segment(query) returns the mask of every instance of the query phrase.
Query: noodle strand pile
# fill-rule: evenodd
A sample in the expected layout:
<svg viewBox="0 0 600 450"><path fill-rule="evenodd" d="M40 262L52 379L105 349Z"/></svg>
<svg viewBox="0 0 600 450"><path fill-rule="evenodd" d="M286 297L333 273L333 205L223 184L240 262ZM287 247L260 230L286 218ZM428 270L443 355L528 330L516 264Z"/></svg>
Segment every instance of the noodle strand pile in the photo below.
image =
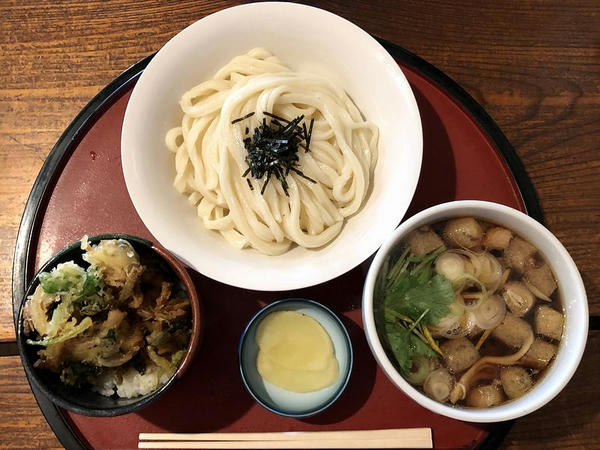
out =
<svg viewBox="0 0 600 450"><path fill-rule="evenodd" d="M267 50L256 48L246 54L234 58L211 79L194 87L183 95L179 103L185 115L180 126L170 129L166 136L166 145L175 155L176 176L173 184L179 192L187 196L206 228L220 232L229 243L239 248L252 247L264 254L275 255L286 252L293 243L308 248L316 248L327 244L338 235L346 218L357 212L365 200L377 157L378 130L373 124L363 119L360 112L346 93L324 77L312 74L293 72ZM288 185L287 195L278 180L271 179L262 195L261 190L266 180L242 176L248 169L243 141L247 130L253 130L265 120L269 123L272 119L265 112L291 120L303 114L306 125L314 118L309 152L299 149L299 169L316 184L291 171L285 178ZM232 124L235 120L254 112L248 119Z"/></svg>

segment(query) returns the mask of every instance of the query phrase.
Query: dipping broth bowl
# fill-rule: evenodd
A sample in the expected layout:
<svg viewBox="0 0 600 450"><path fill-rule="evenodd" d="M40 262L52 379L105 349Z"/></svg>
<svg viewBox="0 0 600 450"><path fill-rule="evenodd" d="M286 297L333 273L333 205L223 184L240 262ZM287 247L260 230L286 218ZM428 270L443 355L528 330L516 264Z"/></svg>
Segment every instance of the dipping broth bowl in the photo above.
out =
<svg viewBox="0 0 600 450"><path fill-rule="evenodd" d="M539 409L555 397L565 386L573 375L580 361L585 348L588 330L588 308L586 292L577 267L565 248L549 230L527 215L510 207L485 201L455 201L431 207L413 216L401 224L387 239L377 253L368 272L363 293L363 320L365 333L372 352L381 368L390 380L407 395L422 406L436 413L460 420L474 422L498 422L518 418ZM555 276L563 303L565 319L562 338L556 355L542 378L525 394L518 398L490 408L479 408L452 406L435 401L414 387L401 375L385 350L374 320L374 295L375 283L387 257L395 252L411 231L423 226L458 217L476 217L506 227L536 247L550 266Z"/></svg>

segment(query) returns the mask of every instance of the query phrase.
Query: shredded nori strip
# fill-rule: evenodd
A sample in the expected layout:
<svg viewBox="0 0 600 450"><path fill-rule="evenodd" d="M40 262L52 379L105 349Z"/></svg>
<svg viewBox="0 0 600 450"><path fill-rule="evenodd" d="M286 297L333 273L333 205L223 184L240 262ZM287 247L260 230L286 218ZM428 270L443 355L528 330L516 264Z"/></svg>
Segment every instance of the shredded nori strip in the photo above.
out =
<svg viewBox="0 0 600 450"><path fill-rule="evenodd" d="M316 183L316 181L311 178L307 176L302 172L295 168L294 168L289 169L293 171L296 173L303 178L304 178L309 181L313 183Z"/></svg>
<svg viewBox="0 0 600 450"><path fill-rule="evenodd" d="M252 112L244 116L234 120L230 123L235 124L251 117L254 115L254 112Z"/></svg>
<svg viewBox="0 0 600 450"><path fill-rule="evenodd" d="M297 167L299 162L298 149L303 148L305 152L309 152L314 119L310 121L308 128L304 122L304 115L299 116L291 121L266 111L262 113L271 119L269 124L264 116L262 123L254 128L252 136L248 136L250 130L246 127L246 136L243 140L247 153L245 160L249 168L241 175L245 177L250 174L257 179L265 179L261 191L263 195L272 175L279 180L285 193L289 196L286 176L292 171L312 183L317 183L313 179L307 176ZM233 120L233 125L250 117L255 113L250 113L243 117ZM248 186L253 190L251 183L247 178Z"/></svg>
<svg viewBox="0 0 600 450"><path fill-rule="evenodd" d="M309 148L312 135L313 128L314 122L314 118L311 118L311 119L308 132L307 134L305 130L306 137L305 140L306 140L306 144L307 148Z"/></svg>

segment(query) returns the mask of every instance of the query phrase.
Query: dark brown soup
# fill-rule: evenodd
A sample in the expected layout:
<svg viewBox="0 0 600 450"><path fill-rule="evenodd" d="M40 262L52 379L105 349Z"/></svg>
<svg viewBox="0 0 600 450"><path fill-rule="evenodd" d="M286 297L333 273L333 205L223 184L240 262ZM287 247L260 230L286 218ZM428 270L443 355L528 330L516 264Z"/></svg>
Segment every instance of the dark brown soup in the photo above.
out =
<svg viewBox="0 0 600 450"><path fill-rule="evenodd" d="M378 329L389 354L404 377L439 402L477 407L491 407L521 396L533 387L555 356L562 335L564 316L555 278L549 265L534 246L504 227L474 217L462 217L425 226L411 232L395 254L386 261L377 282L375 296L375 317Z"/></svg>

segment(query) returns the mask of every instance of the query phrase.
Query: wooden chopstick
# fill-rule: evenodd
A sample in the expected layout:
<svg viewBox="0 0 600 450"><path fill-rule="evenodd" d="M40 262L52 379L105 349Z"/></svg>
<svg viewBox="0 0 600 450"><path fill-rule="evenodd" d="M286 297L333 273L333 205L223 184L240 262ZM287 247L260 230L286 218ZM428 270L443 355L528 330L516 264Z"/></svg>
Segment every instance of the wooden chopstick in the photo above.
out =
<svg viewBox="0 0 600 450"><path fill-rule="evenodd" d="M393 439L351 440L333 439L335 440L321 440L275 441L271 440L267 441L143 441L138 443L138 448L171 449L365 449L378 448L384 449L392 448L396 449L405 448L432 448L432 445L419 444L403 442Z"/></svg>
<svg viewBox="0 0 600 450"><path fill-rule="evenodd" d="M199 441L225 441L242 440L246 441L261 440L297 440L298 438L307 439L368 439L379 438L398 439L425 434L431 436L431 428L407 428L402 429L362 430L338 431L276 432L224 433L139 433L139 440L176 440Z"/></svg>
<svg viewBox="0 0 600 450"><path fill-rule="evenodd" d="M296 432L238 433L140 433L138 448L164 448L185 449L193 448L216 449L290 449L313 448L329 449L350 448L432 448L431 428L412 428L406 429L335 431Z"/></svg>

